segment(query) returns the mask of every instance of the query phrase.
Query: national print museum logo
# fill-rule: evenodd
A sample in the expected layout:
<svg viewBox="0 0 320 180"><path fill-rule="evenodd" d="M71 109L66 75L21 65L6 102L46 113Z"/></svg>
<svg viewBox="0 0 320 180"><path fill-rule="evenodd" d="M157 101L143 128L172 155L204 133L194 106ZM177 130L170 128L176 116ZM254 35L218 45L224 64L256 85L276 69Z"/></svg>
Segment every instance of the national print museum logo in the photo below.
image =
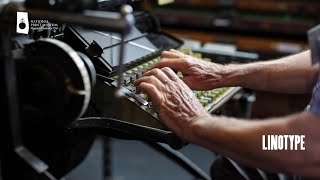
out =
<svg viewBox="0 0 320 180"><path fill-rule="evenodd" d="M49 20L39 19L31 19L29 22L28 13L26 12L17 12L17 21L16 32L20 34L29 34L29 30L35 31L40 30L38 31L48 30L52 30L50 31L56 32L59 28L58 24L49 22Z"/></svg>
<svg viewBox="0 0 320 180"><path fill-rule="evenodd" d="M26 12L17 12L17 22L16 29L17 33L24 34L28 34L29 32L29 26L28 13Z"/></svg>

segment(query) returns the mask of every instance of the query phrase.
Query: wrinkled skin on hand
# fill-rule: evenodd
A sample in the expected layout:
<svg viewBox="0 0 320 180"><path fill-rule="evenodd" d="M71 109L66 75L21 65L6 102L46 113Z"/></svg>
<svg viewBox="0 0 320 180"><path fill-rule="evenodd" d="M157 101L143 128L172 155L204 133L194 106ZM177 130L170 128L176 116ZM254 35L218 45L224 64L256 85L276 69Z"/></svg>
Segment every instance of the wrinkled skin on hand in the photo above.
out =
<svg viewBox="0 0 320 180"><path fill-rule="evenodd" d="M153 68L160 68L168 67L172 69L177 72L181 72L184 76L182 79L191 89L196 90L210 90L219 87L222 81L222 77L220 73L224 70L223 66L215 63L207 62L193 57L172 49L172 50L168 51L164 51L161 55L161 60L155 64Z"/></svg>
<svg viewBox="0 0 320 180"><path fill-rule="evenodd" d="M135 85L138 86L140 90L148 95L152 102L154 108L157 113L160 120L170 129L177 135L187 140L191 139L192 133L190 128L194 123L200 119L205 118L210 116L207 112L202 106L197 99L190 88L180 79L172 69L166 67L161 69L153 69L145 73L144 76L134 82Z"/></svg>

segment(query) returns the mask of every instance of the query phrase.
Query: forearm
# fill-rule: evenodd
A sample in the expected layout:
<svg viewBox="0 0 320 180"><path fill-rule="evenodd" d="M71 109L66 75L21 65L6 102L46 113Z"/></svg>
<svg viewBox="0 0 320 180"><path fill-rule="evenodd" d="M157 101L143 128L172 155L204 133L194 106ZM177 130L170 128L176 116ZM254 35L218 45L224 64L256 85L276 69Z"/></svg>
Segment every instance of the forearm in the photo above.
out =
<svg viewBox="0 0 320 180"><path fill-rule="evenodd" d="M314 115L310 113L303 113L281 118L271 119L263 121L253 121L239 120L223 117L213 117L208 120L201 120L195 123L192 127L193 136L190 140L194 143L198 144L239 162L266 170L277 172L295 173L301 175L313 176L320 177L320 173L318 170L320 167L320 157L317 152L320 152L320 145L318 142L320 135L317 131L318 127L320 127L320 120ZM278 151L266 151L262 150L262 135L305 135L305 151L294 151L290 150Z"/></svg>
<svg viewBox="0 0 320 180"><path fill-rule="evenodd" d="M318 77L318 67L311 65L310 51L305 51L305 52L291 56L272 61L260 62L241 65L229 65L225 66L222 72L221 86L239 86L252 89L270 91L274 92L289 93L307 93L311 91Z"/></svg>

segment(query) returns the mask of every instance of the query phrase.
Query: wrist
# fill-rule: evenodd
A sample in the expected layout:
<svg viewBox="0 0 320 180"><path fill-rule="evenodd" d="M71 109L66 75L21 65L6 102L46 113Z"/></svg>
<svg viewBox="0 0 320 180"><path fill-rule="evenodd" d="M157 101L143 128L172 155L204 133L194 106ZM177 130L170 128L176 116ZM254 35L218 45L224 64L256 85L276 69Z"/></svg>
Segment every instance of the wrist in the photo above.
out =
<svg viewBox="0 0 320 180"><path fill-rule="evenodd" d="M243 74L245 73L241 73L241 66L239 65L221 65L221 67L219 69L218 73L221 78L219 86L222 87L232 87L243 86L244 77Z"/></svg>
<svg viewBox="0 0 320 180"><path fill-rule="evenodd" d="M200 117L199 117L191 123L190 123L189 127L191 134L190 133L188 138L187 136L187 140L192 143L197 144L199 144L205 136L206 131L205 129L209 122L210 123L212 120L212 116L208 113L206 113L206 114Z"/></svg>

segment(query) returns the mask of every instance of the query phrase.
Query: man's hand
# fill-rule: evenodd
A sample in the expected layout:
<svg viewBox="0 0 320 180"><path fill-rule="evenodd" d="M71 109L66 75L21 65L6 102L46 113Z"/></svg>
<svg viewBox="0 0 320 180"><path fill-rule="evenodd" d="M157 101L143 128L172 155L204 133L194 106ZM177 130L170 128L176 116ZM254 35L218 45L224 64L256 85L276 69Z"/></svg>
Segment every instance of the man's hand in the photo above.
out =
<svg viewBox="0 0 320 180"><path fill-rule="evenodd" d="M161 60L155 64L153 68L160 68L168 67L172 69L177 72L181 72L184 76L182 79L191 89L196 90L210 90L214 88L222 87L222 82L223 78L222 76L225 70L223 66L218 64L214 63L207 62L193 57L172 49L172 50L168 51L164 51L161 55Z"/></svg>
<svg viewBox="0 0 320 180"><path fill-rule="evenodd" d="M182 138L187 140L191 140L193 135L191 126L200 119L211 117L207 112L202 106L191 90L176 74L172 69L166 67L161 69L153 69L145 73L144 76L134 82L135 85L139 87L142 92L146 93L151 100L154 108L157 113L160 120L170 129L177 135Z"/></svg>

